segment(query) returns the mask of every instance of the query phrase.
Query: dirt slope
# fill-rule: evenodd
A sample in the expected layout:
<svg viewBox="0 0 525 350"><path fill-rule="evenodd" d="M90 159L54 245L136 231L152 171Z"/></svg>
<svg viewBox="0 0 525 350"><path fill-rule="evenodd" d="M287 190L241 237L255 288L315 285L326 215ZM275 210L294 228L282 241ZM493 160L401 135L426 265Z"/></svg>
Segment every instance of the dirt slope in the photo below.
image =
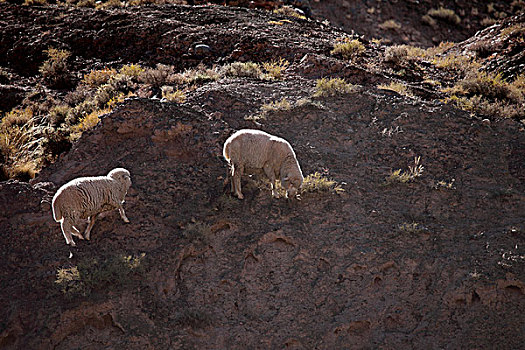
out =
<svg viewBox="0 0 525 350"><path fill-rule="evenodd" d="M203 7L168 6L147 8L138 15L130 10L109 11L68 10L64 22L52 23L64 10L50 8L28 11L25 15L37 14L35 27L26 27L12 39L2 36L2 49L12 48L2 63L14 67L18 58L30 56L24 65L28 82L40 61L32 56L58 38L73 52L79 72L110 62L164 62L184 67L238 60L262 61L281 56L292 62L282 81L226 77L194 88L183 105L157 99L131 98L120 104L92 130L85 132L68 153L46 168L30 184L16 181L0 182L0 286L0 349L110 349L223 349L445 348L516 349L524 343L525 276L523 247L525 239L525 137L522 124L512 119L493 120L490 125L438 101L409 98L374 87L386 79L385 74L329 55L334 40L343 33L319 22L291 20L272 27L269 23L283 18L256 10ZM232 199L223 185L226 165L221 156L223 141L235 130L245 127L259 128L290 140L306 175L317 171L338 182L345 192L304 193L301 201L271 200L269 186L256 176L243 179L245 201ZM117 166L128 168L134 179L124 207L132 223L124 224L116 212L108 213L96 223L90 242L78 241L77 249L68 248L51 214L49 201L58 187L74 177L102 174ZM340 76L360 85L354 93L313 99L316 77ZM424 173L410 183L388 183L386 177L395 169L406 169L420 156ZM256 123L245 118L257 114L261 105L285 97L293 104L292 110L272 112ZM194 58L189 51L199 41L212 46L211 56ZM81 272L77 279L58 285L59 271L76 268ZM112 263L123 255L138 263L132 267ZM380 52L368 44L364 61ZM5 7L13 17L27 10ZM198 30L188 22L198 22L203 26Z"/></svg>
<svg viewBox="0 0 525 350"><path fill-rule="evenodd" d="M480 30L506 17L518 14L525 9L525 3L518 1L493 1L489 2L473 0L468 2L447 0L438 2L429 0L402 0L390 1L360 0L356 1L338 0L314 0L310 2L313 14L316 18L329 20L331 24L349 31L354 31L365 36L369 40L376 38L396 44L407 44L425 47L434 46L443 41L459 42L468 38ZM432 19L428 20L429 11L441 9L452 11L453 16L434 14L430 11Z"/></svg>

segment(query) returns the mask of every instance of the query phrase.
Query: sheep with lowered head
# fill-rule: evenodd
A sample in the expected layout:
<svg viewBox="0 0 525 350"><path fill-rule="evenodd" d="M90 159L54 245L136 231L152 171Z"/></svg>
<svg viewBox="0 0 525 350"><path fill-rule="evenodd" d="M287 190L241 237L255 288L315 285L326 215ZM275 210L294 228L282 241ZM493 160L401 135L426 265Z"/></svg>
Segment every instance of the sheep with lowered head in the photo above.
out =
<svg viewBox="0 0 525 350"><path fill-rule="evenodd" d="M67 244L76 245L72 237L73 234L81 239L90 239L90 233L96 218L101 212L118 209L121 217L127 224L129 221L125 214L123 207L124 199L131 184L131 179L129 171L123 168L115 168L109 172L107 176L83 177L75 179L62 186L53 197L52 204L54 220L61 223L61 228ZM83 236L75 226L87 218L89 223Z"/></svg>
<svg viewBox="0 0 525 350"><path fill-rule="evenodd" d="M275 181L279 178L282 186L286 191L286 198L297 196L296 195L303 182L303 176L295 154L289 142L281 138L259 130L243 129L236 132L228 138L224 144L223 151L223 156L229 163L231 179L231 192L235 194L239 199L243 199L244 197L241 191L241 177L245 169L262 169L271 182L272 196L278 198Z"/></svg>

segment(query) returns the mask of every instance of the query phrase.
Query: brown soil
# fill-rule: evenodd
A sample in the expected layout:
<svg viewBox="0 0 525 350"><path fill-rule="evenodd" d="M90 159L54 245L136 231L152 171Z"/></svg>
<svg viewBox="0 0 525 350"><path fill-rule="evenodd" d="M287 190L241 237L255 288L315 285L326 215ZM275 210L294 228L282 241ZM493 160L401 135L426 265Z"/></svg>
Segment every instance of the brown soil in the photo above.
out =
<svg viewBox="0 0 525 350"><path fill-rule="evenodd" d="M318 21L288 20L279 25L268 23L286 18L259 10L210 6L168 6L104 11L47 7L24 7L0 4L3 26L0 37L0 65L8 67L22 88L35 83L44 48L57 44L72 51L74 72L133 62L153 66L157 61L183 68L248 60L263 62L280 56L291 61L282 82L243 78L226 78L197 86L182 105L144 97L127 99L77 142L53 164L43 169L31 184L12 180L0 183L0 349L254 349L440 348L517 349L524 343L525 277L525 136L522 123L513 119L492 120L489 124L438 101L439 93L423 86L417 71L410 77L420 98L409 98L374 87L389 78L388 69L371 64L385 48L365 42L367 53L353 64L329 54L335 39L346 34ZM304 193L301 201L275 200L260 176L243 178L244 201L232 198L223 183L227 165L222 158L222 144L233 131L244 127L259 128L290 140L305 174L320 172L338 182L345 192ZM107 213L95 225L90 242L77 240L77 249L66 246L58 224L52 220L50 201L59 186L76 177L102 174L119 165L131 171L133 183L124 204L131 224L124 224L116 211ZM344 77L361 87L350 95L320 98L286 111L271 113L256 123L245 118L256 114L262 104L285 98L291 102L312 96L317 77ZM63 292L56 282L58 269L89 266L99 279L84 277ZM137 257L144 253L140 267L128 274L118 270L107 278L105 262L121 255ZM419 155L425 171L410 183L388 183L386 178L394 169L407 169ZM211 46L210 54L200 58L192 50L198 42ZM516 58L513 52L497 51L498 57ZM65 91L50 91L58 97Z"/></svg>

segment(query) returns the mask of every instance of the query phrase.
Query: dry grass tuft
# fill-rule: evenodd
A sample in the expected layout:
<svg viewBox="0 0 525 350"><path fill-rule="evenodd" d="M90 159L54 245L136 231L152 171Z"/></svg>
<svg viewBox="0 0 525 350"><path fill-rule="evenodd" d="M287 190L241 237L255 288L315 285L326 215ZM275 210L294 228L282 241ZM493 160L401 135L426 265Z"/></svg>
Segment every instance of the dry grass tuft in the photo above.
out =
<svg viewBox="0 0 525 350"><path fill-rule="evenodd" d="M336 55L340 54L343 58L347 59L351 59L356 57L366 51L365 46L357 39L351 40L348 38L338 39L338 42L334 44L334 49L330 52L332 55Z"/></svg>
<svg viewBox="0 0 525 350"><path fill-rule="evenodd" d="M401 24L394 20L388 20L379 25L379 29L380 28L384 30L390 30L395 31L401 29Z"/></svg>
<svg viewBox="0 0 525 350"><path fill-rule="evenodd" d="M410 166L408 171L404 171L400 169L391 172L391 174L386 178L387 184L396 183L396 182L403 183L411 182L422 175L424 168L420 163L420 157L415 157L414 164Z"/></svg>
<svg viewBox="0 0 525 350"><path fill-rule="evenodd" d="M392 82L388 85L381 84L377 86L380 89L394 91L401 95L409 97L414 97L414 95L410 89L405 85L401 83Z"/></svg>
<svg viewBox="0 0 525 350"><path fill-rule="evenodd" d="M50 47L44 51L47 55L48 59L40 66L39 71L42 75L45 82L51 87L58 88L62 88L68 86L70 83L70 74L68 68L67 61L71 54L68 50L61 50Z"/></svg>
<svg viewBox="0 0 525 350"><path fill-rule="evenodd" d="M336 182L324 176L320 172L316 172L313 174L309 174L304 180L301 189L301 193L329 192L333 192L338 194L344 192L344 189Z"/></svg>
<svg viewBox="0 0 525 350"><path fill-rule="evenodd" d="M429 10L425 16L423 16L423 21L432 26L436 26L436 20L438 20L457 25L462 21L457 14L453 10L440 7L437 9L433 9Z"/></svg>
<svg viewBox="0 0 525 350"><path fill-rule="evenodd" d="M187 97L183 90L175 89L171 86L163 86L161 90L162 90L162 97L166 99L168 101L178 103L182 103L186 102Z"/></svg>
<svg viewBox="0 0 525 350"><path fill-rule="evenodd" d="M279 101L274 101L267 104L264 104L261 108L261 109L264 115L265 114L272 112L289 111L292 107L292 106L289 101L285 98L284 98Z"/></svg>
<svg viewBox="0 0 525 350"><path fill-rule="evenodd" d="M289 65L288 61L282 58L278 59L280 60L276 60L269 62L267 62L263 63L263 68L266 72L266 76L271 79L275 79L280 80L284 77L282 75Z"/></svg>
<svg viewBox="0 0 525 350"><path fill-rule="evenodd" d="M313 96L316 97L321 97L334 96L344 94L352 93L356 91L355 87L352 83L347 83L344 79L340 78L336 78L330 79L323 78L316 81L316 91Z"/></svg>
<svg viewBox="0 0 525 350"><path fill-rule="evenodd" d="M520 76L512 82L505 81L500 74L484 72L470 72L466 77L451 88L441 90L449 95L444 101L448 103L452 103L461 109L483 115L488 116L494 116L508 118L516 118L520 119L525 117L525 111L523 107L525 103L525 92L524 83L525 79L523 75Z"/></svg>
<svg viewBox="0 0 525 350"><path fill-rule="evenodd" d="M232 77L244 77L260 79L263 77L263 73L260 67L257 63L251 62L234 62L224 66L221 71L222 75Z"/></svg>
<svg viewBox="0 0 525 350"><path fill-rule="evenodd" d="M294 8L289 6L283 6L273 11L274 13L284 15L284 16L294 18L306 20L306 17L303 15L294 10Z"/></svg>
<svg viewBox="0 0 525 350"><path fill-rule="evenodd" d="M418 233L425 230L423 226L418 223L414 222L409 222L411 223L404 222L398 226L399 230L406 233Z"/></svg>
<svg viewBox="0 0 525 350"><path fill-rule="evenodd" d="M391 63L395 65L402 65L408 58L409 54L409 50L407 45L393 45L395 46L390 46L385 49L384 58L385 62L387 62Z"/></svg>

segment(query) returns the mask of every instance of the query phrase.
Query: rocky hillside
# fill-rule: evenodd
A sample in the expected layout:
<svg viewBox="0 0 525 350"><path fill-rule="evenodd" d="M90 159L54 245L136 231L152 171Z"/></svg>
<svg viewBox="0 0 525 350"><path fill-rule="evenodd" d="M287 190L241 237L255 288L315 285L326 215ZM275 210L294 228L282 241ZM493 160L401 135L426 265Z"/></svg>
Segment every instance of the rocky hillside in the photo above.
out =
<svg viewBox="0 0 525 350"><path fill-rule="evenodd" d="M1 152L6 181L0 182L0 348L5 349L201 349L480 348L517 349L524 343L525 273L525 138L523 121L523 15L507 18L464 42L423 49L410 46L386 46L319 21L254 9L208 6L167 5L125 9L88 9L51 6L35 7L1 4L0 55L3 118ZM300 200L271 199L268 182L259 174L243 178L244 201L232 198L225 183L226 164L222 157L222 143L239 128L258 128L290 140L307 179ZM52 220L50 201L59 186L76 177L103 174L118 166L129 169L133 182L124 206L131 223L123 223L117 212L108 212L95 223L91 241L77 241L77 248L66 246L58 224Z"/></svg>

